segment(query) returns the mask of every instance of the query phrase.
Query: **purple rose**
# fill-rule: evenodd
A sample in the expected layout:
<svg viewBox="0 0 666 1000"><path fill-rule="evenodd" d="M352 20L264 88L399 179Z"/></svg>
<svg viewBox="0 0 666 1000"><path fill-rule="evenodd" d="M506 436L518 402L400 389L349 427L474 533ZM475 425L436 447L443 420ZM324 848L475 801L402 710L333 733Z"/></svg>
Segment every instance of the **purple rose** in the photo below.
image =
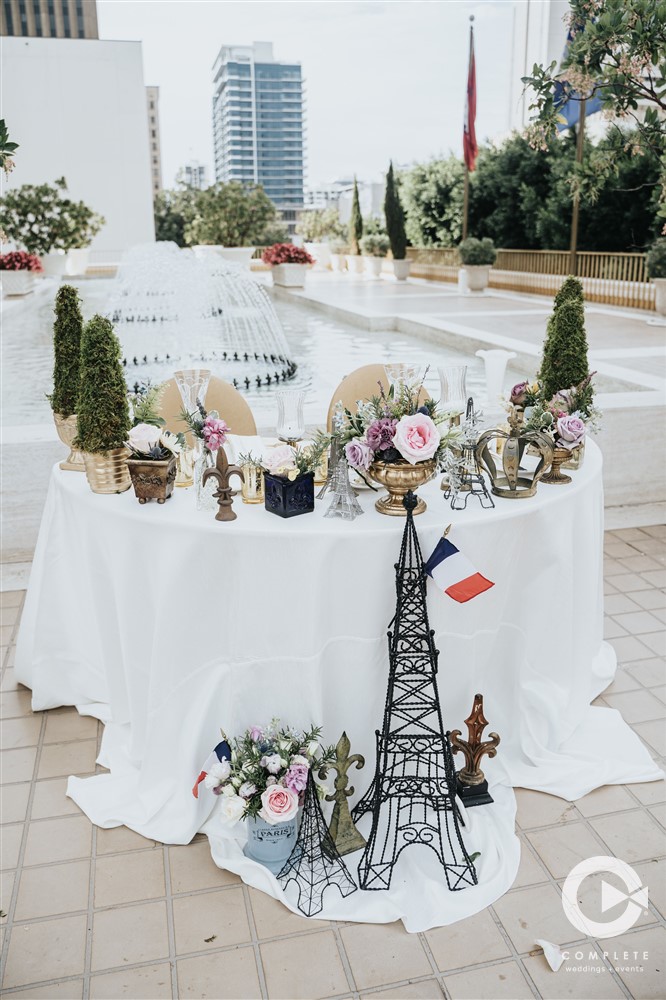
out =
<svg viewBox="0 0 666 1000"><path fill-rule="evenodd" d="M309 768L305 765L301 764L292 764L286 774L284 780L285 786L297 794L304 790L306 786Z"/></svg>
<svg viewBox="0 0 666 1000"><path fill-rule="evenodd" d="M525 402L526 394L529 385L527 381L523 381L513 386L510 395L510 402L515 405L521 405Z"/></svg>
<svg viewBox="0 0 666 1000"><path fill-rule="evenodd" d="M366 440L368 445L372 451L384 451L393 446L393 440L397 424L397 420L387 417L375 420L371 423L366 432Z"/></svg>
<svg viewBox="0 0 666 1000"><path fill-rule="evenodd" d="M346 444L345 449L345 456L349 465L354 468L367 470L372 461L372 453L366 442L360 439L356 438Z"/></svg>
<svg viewBox="0 0 666 1000"><path fill-rule="evenodd" d="M557 429L558 437L556 443L559 447L571 450L578 446L584 439L586 432L585 424L579 417L571 415L565 415L557 419Z"/></svg>

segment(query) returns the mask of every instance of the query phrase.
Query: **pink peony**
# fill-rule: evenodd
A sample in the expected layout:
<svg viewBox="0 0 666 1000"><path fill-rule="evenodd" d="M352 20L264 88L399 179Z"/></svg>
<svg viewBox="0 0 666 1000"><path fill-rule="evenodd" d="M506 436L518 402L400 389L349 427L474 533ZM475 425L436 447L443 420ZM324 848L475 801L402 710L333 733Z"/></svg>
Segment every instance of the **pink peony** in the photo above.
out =
<svg viewBox="0 0 666 1000"><path fill-rule="evenodd" d="M562 415L557 420L557 429L558 437L556 443L558 446L571 450L578 446L584 439L586 432L585 424L580 418L572 415Z"/></svg>
<svg viewBox="0 0 666 1000"><path fill-rule="evenodd" d="M292 764L286 774L284 780L286 787L290 789L294 792L299 793L305 789L307 782L307 778L309 769L307 765L299 764Z"/></svg>
<svg viewBox="0 0 666 1000"><path fill-rule="evenodd" d="M356 438L345 445L345 456L349 465L354 468L367 470L372 461L372 453L367 443L360 439Z"/></svg>
<svg viewBox="0 0 666 1000"><path fill-rule="evenodd" d="M202 433L205 445L211 451L217 451L225 442L229 428L225 421L219 418L208 415L204 421Z"/></svg>
<svg viewBox="0 0 666 1000"><path fill-rule="evenodd" d="M418 413L411 415L405 415L399 421L395 430L394 445L406 461L413 465L417 463L432 458L438 450L440 443L440 434L432 419L427 414Z"/></svg>
<svg viewBox="0 0 666 1000"><path fill-rule="evenodd" d="M297 814L299 806L299 799L297 794L289 788L278 785L272 785L261 794L262 806L259 815L268 823L272 825L290 820Z"/></svg>

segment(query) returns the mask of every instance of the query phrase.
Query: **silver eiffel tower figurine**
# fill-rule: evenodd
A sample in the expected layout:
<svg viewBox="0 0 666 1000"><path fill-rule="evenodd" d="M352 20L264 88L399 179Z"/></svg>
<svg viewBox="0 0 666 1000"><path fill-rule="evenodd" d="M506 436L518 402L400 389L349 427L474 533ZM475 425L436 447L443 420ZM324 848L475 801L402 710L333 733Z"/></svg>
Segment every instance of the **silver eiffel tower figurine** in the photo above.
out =
<svg viewBox="0 0 666 1000"><path fill-rule="evenodd" d="M339 448L332 474L331 488L333 495L331 502L324 516L329 517L340 516L344 519L351 520L364 512L350 483L346 459Z"/></svg>

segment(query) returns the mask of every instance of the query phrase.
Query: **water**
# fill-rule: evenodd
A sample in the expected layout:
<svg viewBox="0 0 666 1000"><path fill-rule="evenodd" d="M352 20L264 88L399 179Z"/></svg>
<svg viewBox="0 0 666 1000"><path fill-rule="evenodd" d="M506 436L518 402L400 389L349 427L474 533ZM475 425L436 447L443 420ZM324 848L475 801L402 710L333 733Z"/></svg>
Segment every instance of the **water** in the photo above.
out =
<svg viewBox="0 0 666 1000"><path fill-rule="evenodd" d="M431 367L425 385L434 397L439 398L438 365L468 363L467 390L479 400L484 396L483 362L478 358L393 331L364 331L299 305L277 301L275 311L284 331L288 354L298 365L295 377L283 385L307 390L305 413L308 426L323 425L333 392L343 377L359 366L371 363L412 362ZM5 427L51 423L51 413L46 396L52 389L52 340L53 304L57 285L51 279L41 279L37 293L22 300L6 300L3 304L4 313L2 347L3 393L3 422ZM176 363L134 364L130 361L135 347L138 360L146 353L144 335L139 323L135 328L124 330L123 339L131 357L127 371L130 384L149 375L157 381L166 380L180 366ZM275 384L258 386L253 382L245 395L253 411L258 428L265 433L274 433L276 415ZM97 312L104 313L109 309L114 291L113 282L107 279L73 280L81 295L84 320ZM203 348L192 329L182 328L173 343L174 353L194 355ZM210 365L214 372L231 381L240 362L216 363ZM508 371L506 382L518 381L521 373Z"/></svg>

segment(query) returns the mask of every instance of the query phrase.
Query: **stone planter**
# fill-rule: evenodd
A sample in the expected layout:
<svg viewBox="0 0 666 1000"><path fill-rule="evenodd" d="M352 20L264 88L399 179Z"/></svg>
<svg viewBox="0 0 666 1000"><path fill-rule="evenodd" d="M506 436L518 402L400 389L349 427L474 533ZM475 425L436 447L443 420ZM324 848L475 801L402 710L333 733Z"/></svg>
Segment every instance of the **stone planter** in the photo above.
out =
<svg viewBox="0 0 666 1000"><path fill-rule="evenodd" d="M306 264L290 263L286 263L272 266L272 276L273 284L281 287L300 288L304 288L308 269L310 265Z"/></svg>
<svg viewBox="0 0 666 1000"><path fill-rule="evenodd" d="M306 242L304 245L305 250L314 258L315 262L314 266L315 270L329 270L331 267L331 256L330 245L326 242Z"/></svg>
<svg viewBox="0 0 666 1000"><path fill-rule="evenodd" d="M47 277L61 278L65 275L67 264L67 255L63 253L54 252L41 255L40 257L43 269L42 274Z"/></svg>
<svg viewBox="0 0 666 1000"><path fill-rule="evenodd" d="M105 494L122 493L129 489L132 484L127 464L129 453L128 448L123 447L99 453L83 453L86 476L92 491L99 494Z"/></svg>
<svg viewBox="0 0 666 1000"><path fill-rule="evenodd" d="M169 459L161 460L147 460L132 458L127 459L127 465L136 496L140 504L145 504L148 500L156 499L158 504L162 504L172 495L177 472L177 461L175 456Z"/></svg>
<svg viewBox="0 0 666 1000"><path fill-rule="evenodd" d="M662 316L666 316L666 278L651 278L652 283L654 284L656 293L655 298L655 305L657 313Z"/></svg>
<svg viewBox="0 0 666 1000"><path fill-rule="evenodd" d="M346 269L346 258L344 254L332 253L331 258L332 269L337 272L344 272Z"/></svg>
<svg viewBox="0 0 666 1000"><path fill-rule="evenodd" d="M467 281L467 286L470 291L482 291L487 288L489 283L490 265L464 265L463 269L466 273Z"/></svg>
<svg viewBox="0 0 666 1000"><path fill-rule="evenodd" d="M3 270L0 273L0 279L2 287L3 297L28 295L34 288L34 272L27 270L19 270L15 271Z"/></svg>
<svg viewBox="0 0 666 1000"><path fill-rule="evenodd" d="M356 274L362 274L364 269L364 258L360 255L346 255L347 269L349 273Z"/></svg>
<svg viewBox="0 0 666 1000"><path fill-rule="evenodd" d="M406 280L410 272L411 266L411 261L407 258L399 260L393 260L393 270L396 279L400 281Z"/></svg>
<svg viewBox="0 0 666 1000"><path fill-rule="evenodd" d="M70 276L78 276L85 275L89 262L90 250L87 248L77 248L69 251L66 260L66 273Z"/></svg>
<svg viewBox="0 0 666 1000"><path fill-rule="evenodd" d="M364 256L365 266L365 272L368 277L376 278L380 277L383 263L383 258L374 256Z"/></svg>

